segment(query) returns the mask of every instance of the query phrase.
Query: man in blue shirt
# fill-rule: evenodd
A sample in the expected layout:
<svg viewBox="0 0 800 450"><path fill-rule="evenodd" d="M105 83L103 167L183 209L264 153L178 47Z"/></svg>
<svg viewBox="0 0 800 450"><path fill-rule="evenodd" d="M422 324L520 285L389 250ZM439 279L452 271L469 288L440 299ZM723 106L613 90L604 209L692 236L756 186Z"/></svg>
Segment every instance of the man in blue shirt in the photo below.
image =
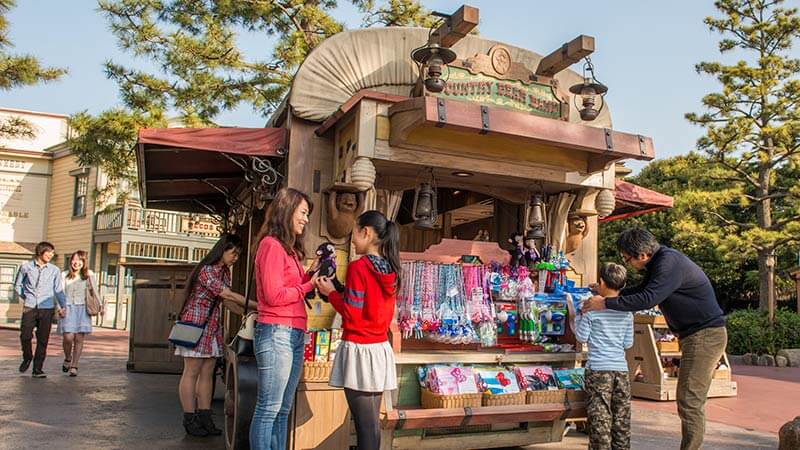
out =
<svg viewBox="0 0 800 450"><path fill-rule="evenodd" d="M23 355L23 360L19 368L20 372L25 372L33 361L33 368L32 377L37 378L45 378L43 367L55 309L61 315L66 302L60 270L54 265L50 263L55 254L54 246L47 242L40 242L35 249L36 255L34 259L24 264L20 268L15 281L15 292L24 303L22 318L20 339ZM35 327L37 342L35 356L32 351L32 339Z"/></svg>
<svg viewBox="0 0 800 450"><path fill-rule="evenodd" d="M646 273L640 285L623 289L619 296L595 296L584 303L583 311L610 309L618 311L636 311L659 307L671 331L680 337L681 357L677 388L677 406L682 425L682 435L681 450L696 450L702 447L705 428L705 405L715 369L725 350L727 342L724 314L717 301L711 282L700 267L679 251L660 245L649 231L639 228L632 228L621 233L617 242L621 257L627 265Z"/></svg>
<svg viewBox="0 0 800 450"><path fill-rule="evenodd" d="M584 380L587 399L587 413L589 429L590 449L630 449L630 382L625 350L633 346L633 318L631 313L609 310L593 311L576 315L571 299L567 303L570 310L570 315L575 318L573 328L577 340L589 346ZM599 273L600 282L598 292L604 296L616 296L624 286L627 273L625 267L612 263L607 263L601 266Z"/></svg>

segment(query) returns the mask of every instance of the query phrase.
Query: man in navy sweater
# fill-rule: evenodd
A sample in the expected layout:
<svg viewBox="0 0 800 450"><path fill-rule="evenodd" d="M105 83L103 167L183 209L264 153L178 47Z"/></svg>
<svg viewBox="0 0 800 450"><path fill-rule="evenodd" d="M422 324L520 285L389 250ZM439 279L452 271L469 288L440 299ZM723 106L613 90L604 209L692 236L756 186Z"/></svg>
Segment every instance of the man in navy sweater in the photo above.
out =
<svg viewBox="0 0 800 450"><path fill-rule="evenodd" d="M683 254L666 246L661 246L649 231L635 227L621 233L617 241L620 255L626 264L639 271L645 270L645 277L639 285L623 289L618 297L604 297L597 295L584 303L583 311L610 309L620 311L640 311L659 306L671 331L678 335L682 352L677 389L677 404L682 423L682 435L681 450L699 449L702 445L705 428L705 406L714 371L726 348L727 340L724 315L717 301L712 285L702 269Z"/></svg>

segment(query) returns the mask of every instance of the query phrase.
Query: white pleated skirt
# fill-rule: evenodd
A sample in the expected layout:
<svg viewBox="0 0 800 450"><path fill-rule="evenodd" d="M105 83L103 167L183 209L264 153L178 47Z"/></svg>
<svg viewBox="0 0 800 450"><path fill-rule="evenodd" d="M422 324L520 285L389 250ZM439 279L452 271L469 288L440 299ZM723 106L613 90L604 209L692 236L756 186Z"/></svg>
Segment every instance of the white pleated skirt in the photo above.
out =
<svg viewBox="0 0 800 450"><path fill-rule="evenodd" d="M396 367L394 354L391 346L388 341L372 344L360 344L343 340L337 349L329 382L329 386L367 392L383 392L397 389Z"/></svg>

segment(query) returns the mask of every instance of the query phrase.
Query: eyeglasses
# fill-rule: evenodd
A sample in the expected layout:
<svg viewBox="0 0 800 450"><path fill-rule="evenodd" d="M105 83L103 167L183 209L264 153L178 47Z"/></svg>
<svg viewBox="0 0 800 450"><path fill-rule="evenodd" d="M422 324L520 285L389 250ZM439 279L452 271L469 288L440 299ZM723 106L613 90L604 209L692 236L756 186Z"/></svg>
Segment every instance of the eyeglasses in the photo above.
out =
<svg viewBox="0 0 800 450"><path fill-rule="evenodd" d="M630 264L630 262L633 258L633 256L626 256L622 254L620 256L625 264Z"/></svg>

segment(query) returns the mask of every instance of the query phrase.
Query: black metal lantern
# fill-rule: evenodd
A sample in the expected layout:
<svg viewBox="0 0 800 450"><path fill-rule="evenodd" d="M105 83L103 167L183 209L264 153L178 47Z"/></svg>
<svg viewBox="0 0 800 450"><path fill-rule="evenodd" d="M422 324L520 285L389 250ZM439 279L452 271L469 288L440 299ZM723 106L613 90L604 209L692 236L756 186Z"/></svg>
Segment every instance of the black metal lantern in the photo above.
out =
<svg viewBox="0 0 800 450"><path fill-rule="evenodd" d="M425 86L428 91L436 93L443 91L446 83L441 77L443 72L443 67L455 60L457 56L455 52L451 49L442 47L437 43L433 43L429 42L426 46L414 50L411 55L412 59L420 65L421 76L425 69L427 69L427 76L424 81Z"/></svg>
<svg viewBox="0 0 800 450"><path fill-rule="evenodd" d="M544 230L545 220L544 202L542 196L537 194L533 196L533 199L531 200L528 220L529 229L526 233L525 239L527 240L531 239L538 240L545 239L546 235Z"/></svg>
<svg viewBox="0 0 800 450"><path fill-rule="evenodd" d="M594 67L589 57L586 57L583 69L583 82L570 86L569 91L574 95L573 102L579 111L581 119L585 121L590 121L596 119L604 107L604 97L608 90L607 86L599 82L594 75ZM576 99L579 95L582 100L582 107L577 105ZM600 104L599 108L596 108L598 95Z"/></svg>
<svg viewBox="0 0 800 450"><path fill-rule="evenodd" d="M420 229L429 230L434 229L438 217L437 204L437 194L431 183L423 182L416 190L413 208L413 218L415 222L415 226Z"/></svg>

